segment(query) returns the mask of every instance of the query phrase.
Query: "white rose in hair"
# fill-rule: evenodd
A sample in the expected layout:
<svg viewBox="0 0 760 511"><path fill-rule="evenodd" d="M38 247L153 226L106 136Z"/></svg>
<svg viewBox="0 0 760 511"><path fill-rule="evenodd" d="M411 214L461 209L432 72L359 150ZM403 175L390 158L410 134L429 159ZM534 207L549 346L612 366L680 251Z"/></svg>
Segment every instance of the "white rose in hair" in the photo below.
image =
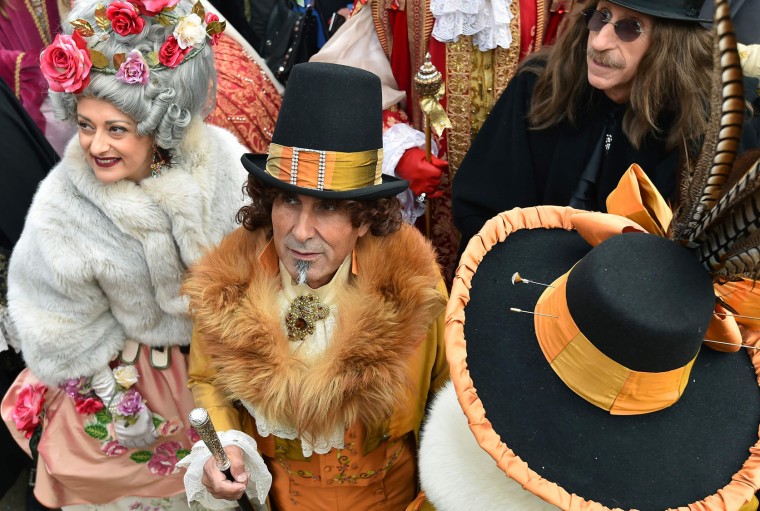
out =
<svg viewBox="0 0 760 511"><path fill-rule="evenodd" d="M113 373L116 383L127 390L138 381L139 375L135 366L131 365L126 365L124 366L119 366L113 369Z"/></svg>
<svg viewBox="0 0 760 511"><path fill-rule="evenodd" d="M197 14L193 13L182 18L177 24L173 33L177 41L180 48L184 49L202 44L206 37L206 28L203 21Z"/></svg>

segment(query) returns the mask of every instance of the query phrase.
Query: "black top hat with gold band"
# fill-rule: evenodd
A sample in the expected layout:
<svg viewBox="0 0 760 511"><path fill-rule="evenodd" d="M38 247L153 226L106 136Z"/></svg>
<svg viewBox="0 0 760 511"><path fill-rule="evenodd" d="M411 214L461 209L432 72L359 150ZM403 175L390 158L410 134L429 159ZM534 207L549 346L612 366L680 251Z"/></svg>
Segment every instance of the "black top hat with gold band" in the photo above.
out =
<svg viewBox="0 0 760 511"><path fill-rule="evenodd" d="M409 187L407 181L383 174L381 83L377 76L361 69L329 63L304 63L294 67L288 82L271 143L268 156L248 154L243 156L242 161L248 172L268 185L290 192L327 199L370 199L394 196Z"/></svg>
<svg viewBox="0 0 760 511"><path fill-rule="evenodd" d="M454 387L475 438L503 472L533 494L562 509L600 510L609 508L659 510L699 503L701 510L737 509L752 498L760 483L760 399L756 370L760 370L760 357L743 352L727 354L700 347L715 305L710 276L690 251L666 239L643 233L621 233L592 248L574 228L577 218L587 215L611 216L551 206L505 212L493 219L471 240L461 259L447 311L446 344ZM512 283L516 272L522 279L551 285ZM433 501L439 511L450 509L445 503ZM541 315L509 312L512 307ZM423 487L433 499L436 494L426 487L423 472ZM423 447L430 424L423 430ZM511 509L505 501L498 508Z"/></svg>
<svg viewBox="0 0 760 511"><path fill-rule="evenodd" d="M630 233L610 238L594 248L567 272L560 276L547 287L535 305L535 332L540 347L552 368L568 387L593 404L613 414L633 415L665 409L678 401L685 389L694 363L713 315L715 300L710 276L691 253L667 239L644 233Z"/></svg>
<svg viewBox="0 0 760 511"><path fill-rule="evenodd" d="M674 20L696 22L710 22L710 19L700 18L700 12L703 4L703 0L608 0L612 3L646 14L659 18Z"/></svg>

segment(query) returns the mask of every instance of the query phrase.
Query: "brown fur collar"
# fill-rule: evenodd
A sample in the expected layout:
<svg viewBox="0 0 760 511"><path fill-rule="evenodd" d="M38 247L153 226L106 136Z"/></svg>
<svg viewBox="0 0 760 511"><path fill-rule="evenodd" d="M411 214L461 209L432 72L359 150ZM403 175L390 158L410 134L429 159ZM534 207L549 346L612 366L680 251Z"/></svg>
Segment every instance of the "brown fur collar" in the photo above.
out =
<svg viewBox="0 0 760 511"><path fill-rule="evenodd" d="M432 247L414 228L405 225L398 233L385 237L363 236L357 243L358 276L339 294L337 323L331 344L320 357L309 363L291 352L279 317L276 294L280 276L268 274L261 268L257 258L267 241L262 233L238 229L192 269L183 291L190 296L197 330L203 337L216 385L224 390L228 398L243 400L256 406L267 419L295 426L300 433L315 437L329 434L339 425L351 425L358 421L371 430L387 421L400 397L409 392L411 381L405 363L423 339L432 321L443 309L446 299L436 288L440 276Z"/></svg>

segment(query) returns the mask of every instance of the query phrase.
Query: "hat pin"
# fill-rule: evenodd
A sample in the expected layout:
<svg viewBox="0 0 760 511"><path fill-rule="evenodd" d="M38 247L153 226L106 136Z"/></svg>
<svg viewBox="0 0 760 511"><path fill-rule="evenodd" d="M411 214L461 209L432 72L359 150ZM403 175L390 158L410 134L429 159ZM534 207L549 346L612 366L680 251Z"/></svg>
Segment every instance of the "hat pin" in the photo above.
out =
<svg viewBox="0 0 760 511"><path fill-rule="evenodd" d="M556 286L539 282L524 278L518 273L520 272L516 272L511 276L511 281L513 285L517 283L534 284L550 288L554 288Z"/></svg>

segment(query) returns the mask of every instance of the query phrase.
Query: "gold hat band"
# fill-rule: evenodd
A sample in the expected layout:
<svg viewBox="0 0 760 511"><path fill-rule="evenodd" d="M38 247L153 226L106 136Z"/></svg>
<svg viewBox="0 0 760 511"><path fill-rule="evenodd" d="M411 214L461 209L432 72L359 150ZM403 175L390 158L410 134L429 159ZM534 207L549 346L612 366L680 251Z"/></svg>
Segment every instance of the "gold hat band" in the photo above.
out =
<svg viewBox="0 0 760 511"><path fill-rule="evenodd" d="M687 384L696 356L684 366L666 372L643 372L631 370L608 357L592 344L579 329L572 318L567 305L566 288L568 272L557 279L553 284L556 288L548 288L539 299L534 311L558 317L553 319L536 315L534 320L537 339L546 358L555 372L567 386L587 401L615 415L634 415L648 413L667 408L679 400Z"/></svg>
<svg viewBox="0 0 760 511"><path fill-rule="evenodd" d="M310 149L284 146L272 143L270 147L265 171L279 180L299 187L317 190L347 191L382 184L382 167L383 149L349 153L332 151L322 151Z"/></svg>

